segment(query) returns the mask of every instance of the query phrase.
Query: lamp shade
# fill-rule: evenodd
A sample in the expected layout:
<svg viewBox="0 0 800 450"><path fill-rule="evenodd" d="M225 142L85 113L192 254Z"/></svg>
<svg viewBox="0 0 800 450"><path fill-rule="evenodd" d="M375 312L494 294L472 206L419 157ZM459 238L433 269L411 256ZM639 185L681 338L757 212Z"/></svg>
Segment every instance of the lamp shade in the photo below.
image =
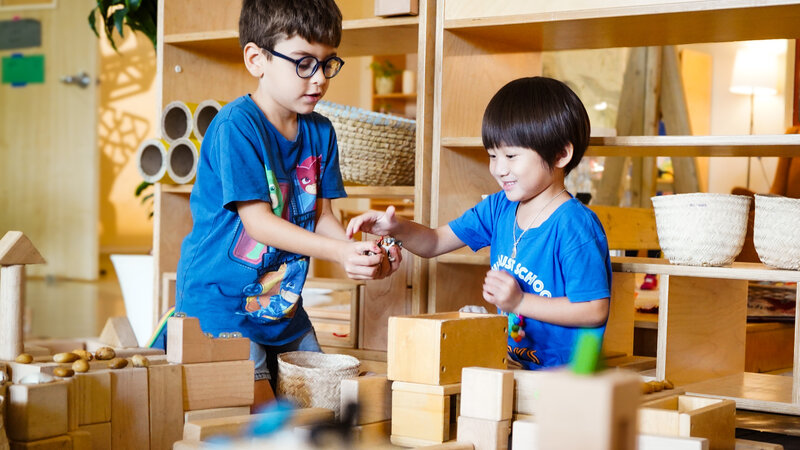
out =
<svg viewBox="0 0 800 450"><path fill-rule="evenodd" d="M777 69L778 63L776 53L765 51L761 51L751 48L740 48L737 52L735 58L730 91L738 94L775 95L777 92Z"/></svg>

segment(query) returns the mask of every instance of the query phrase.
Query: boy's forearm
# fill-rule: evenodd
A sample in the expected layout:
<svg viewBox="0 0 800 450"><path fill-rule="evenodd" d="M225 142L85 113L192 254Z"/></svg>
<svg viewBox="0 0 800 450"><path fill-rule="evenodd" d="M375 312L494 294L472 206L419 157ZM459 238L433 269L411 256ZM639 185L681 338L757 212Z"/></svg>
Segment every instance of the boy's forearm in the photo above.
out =
<svg viewBox="0 0 800 450"><path fill-rule="evenodd" d="M535 294L525 293L522 301L514 312L540 321L563 326L576 327L594 327L602 325L608 317L609 303L608 298L584 302L570 302L567 297L553 298L542 297Z"/></svg>
<svg viewBox="0 0 800 450"><path fill-rule="evenodd" d="M454 250L464 245L455 236L447 226L433 229L410 220L398 217L398 227L392 232L392 236L402 241L403 247L416 255L426 258L431 258Z"/></svg>

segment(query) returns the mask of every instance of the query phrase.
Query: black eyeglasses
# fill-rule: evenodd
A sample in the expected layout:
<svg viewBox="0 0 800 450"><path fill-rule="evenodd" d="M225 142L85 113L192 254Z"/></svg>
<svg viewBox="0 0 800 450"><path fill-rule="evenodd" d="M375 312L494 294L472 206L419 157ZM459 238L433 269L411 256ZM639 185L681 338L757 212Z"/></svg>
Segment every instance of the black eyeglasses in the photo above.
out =
<svg viewBox="0 0 800 450"><path fill-rule="evenodd" d="M322 67L324 76L328 79L332 78L338 74L344 64L343 60L337 56L333 56L321 61L310 55L305 56L299 59L295 59L275 51L268 49L267 51L273 55L291 62L296 65L296 72L299 77L306 79L312 77L321 65Z"/></svg>

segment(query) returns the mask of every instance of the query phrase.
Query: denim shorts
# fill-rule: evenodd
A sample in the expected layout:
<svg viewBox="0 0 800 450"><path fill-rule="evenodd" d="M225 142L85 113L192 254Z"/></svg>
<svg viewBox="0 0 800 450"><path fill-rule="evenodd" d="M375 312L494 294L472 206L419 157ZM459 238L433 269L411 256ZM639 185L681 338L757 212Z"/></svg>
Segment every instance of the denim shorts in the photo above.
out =
<svg viewBox="0 0 800 450"><path fill-rule="evenodd" d="M278 346L272 346L259 344L251 341L250 352L250 359L254 361L255 365L255 381L269 379L274 390L277 383L278 366L277 357L278 354L292 351L307 351L320 352L322 351L318 343L314 329L312 328L305 334L294 341Z"/></svg>

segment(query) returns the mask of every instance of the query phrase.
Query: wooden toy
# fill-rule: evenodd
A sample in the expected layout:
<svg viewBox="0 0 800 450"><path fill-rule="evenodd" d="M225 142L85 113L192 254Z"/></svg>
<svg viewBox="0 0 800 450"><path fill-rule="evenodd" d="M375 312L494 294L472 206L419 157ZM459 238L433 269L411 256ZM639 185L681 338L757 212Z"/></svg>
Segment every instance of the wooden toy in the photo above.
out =
<svg viewBox="0 0 800 450"><path fill-rule="evenodd" d="M111 374L109 370L101 370L97 371L91 371L84 373L76 373L73 379L73 385L75 392L75 402L70 404L76 406L74 408L79 426L107 422L111 422Z"/></svg>
<svg viewBox="0 0 800 450"><path fill-rule="evenodd" d="M508 450L509 435L511 431L510 420L497 421L462 416L458 416L458 424L457 441L462 442L471 442L476 450ZM518 448L527 448L524 446Z"/></svg>
<svg viewBox="0 0 800 450"><path fill-rule="evenodd" d="M68 435L64 434L59 436L33 441L23 442L11 441L11 450L73 450L72 441Z"/></svg>
<svg viewBox="0 0 800 450"><path fill-rule="evenodd" d="M514 395L513 412L520 414L531 415L535 414L537 399L541 384L542 377L546 376L544 372L539 371L517 370L513 370L514 384Z"/></svg>
<svg viewBox="0 0 800 450"><path fill-rule="evenodd" d="M27 237L21 231L8 231L0 241L0 360L14 360L23 350L23 326L25 269L24 265L45 263L45 261Z"/></svg>
<svg viewBox="0 0 800 450"><path fill-rule="evenodd" d="M70 352L77 349L85 349L85 342L81 339L36 339L34 340L28 340L24 343L26 349L30 346L47 349L50 352L47 354L55 354L65 352Z"/></svg>
<svg viewBox="0 0 800 450"><path fill-rule="evenodd" d="M183 411L182 366L170 364L155 364L147 368L149 396L150 444L150 450L168 450L172 448L174 442L180 440L182 436L184 420Z"/></svg>
<svg viewBox="0 0 800 450"><path fill-rule="evenodd" d="M78 430L74 430L67 433L67 434L71 441L72 445L72 450L92 450L92 438L91 434L87 431Z"/></svg>
<svg viewBox="0 0 800 450"><path fill-rule="evenodd" d="M474 450L475 446L471 443L467 443L454 441L451 441L440 444L428 445L421 447L417 447L416 450Z"/></svg>
<svg viewBox="0 0 800 450"><path fill-rule="evenodd" d="M640 450L708 450L708 440L703 438L682 438L662 436L640 435L637 438L637 448ZM535 422L521 421L515 421L513 424L512 439L512 449L518 449L523 448L529 450L536 450L540 448L538 445L539 437L539 427ZM738 439L736 449L739 450Z"/></svg>
<svg viewBox="0 0 800 450"><path fill-rule="evenodd" d="M150 447L150 423L145 419L149 416L148 383L147 368L139 368L129 367L122 369L110 371L111 377L111 445L113 449L145 449Z"/></svg>
<svg viewBox="0 0 800 450"><path fill-rule="evenodd" d="M391 407L392 392L391 383L385 375L370 375L342 380L340 389L341 401L340 411L344 411L347 404L356 402L359 406L357 424L359 425L380 422L390 420L392 412Z"/></svg>
<svg viewBox="0 0 800 450"><path fill-rule="evenodd" d="M462 383L460 409L460 415L472 418L483 419L498 421L511 419L514 394L514 376L513 371L472 367L467 367L462 370Z"/></svg>
<svg viewBox="0 0 800 450"><path fill-rule="evenodd" d="M370 444L388 443L390 438L391 428L391 420L383 420L385 421L375 422L367 424L363 424L353 427L353 442L359 445L364 446Z"/></svg>
<svg viewBox="0 0 800 450"><path fill-rule="evenodd" d="M167 327L167 360L172 363L200 363L222 361L248 360L250 351L250 341L246 338L209 338L202 332L198 319L190 317L169 317Z"/></svg>
<svg viewBox="0 0 800 450"><path fill-rule="evenodd" d="M735 401L729 400L715 399L685 395L681 395L644 403L639 411L639 431L644 434L683 437L700 437L708 439L711 449L733 448L735 444Z"/></svg>
<svg viewBox="0 0 800 450"><path fill-rule="evenodd" d="M84 431L90 434L91 441L93 450L111 450L111 422L105 422L96 424L79 426L79 431Z"/></svg>
<svg viewBox="0 0 800 450"><path fill-rule="evenodd" d="M511 436L512 442L511 449L518 449L523 448L526 449L532 449L538 441L538 426L535 422L524 420L514 420L512 424L512 431Z"/></svg>
<svg viewBox="0 0 800 450"><path fill-rule="evenodd" d="M238 407L233 407L213 408L201 410L188 411L184 412L184 422L197 421L201 420L226 417L246 415L250 414L250 406L240 406Z"/></svg>
<svg viewBox="0 0 800 450"><path fill-rule="evenodd" d="M8 438L13 441L34 441L65 434L68 430L68 381L54 381L49 383L39 384L11 384L7 390L7 397L6 422Z"/></svg>
<svg viewBox="0 0 800 450"><path fill-rule="evenodd" d="M507 319L500 315L479 314L452 312L410 316L397 316L389 318L387 364L388 376L389 380L436 385L446 385L460 382L462 367L474 366L505 369L507 362Z"/></svg>
<svg viewBox="0 0 800 450"><path fill-rule="evenodd" d="M216 436L237 436L244 432L250 424L258 421L262 414L255 414L251 415L247 415L224 417L187 422L184 426L183 440L188 441L203 441ZM290 426L298 426L330 422L334 421L334 414L333 410L322 408L304 408L295 410L290 421Z"/></svg>
<svg viewBox="0 0 800 450"><path fill-rule="evenodd" d="M127 316L117 316L108 318L98 340L106 345L111 347L122 348L138 347L139 344L132 327Z"/></svg>
<svg viewBox="0 0 800 450"><path fill-rule="evenodd" d="M457 383L448 385L428 385L395 381L392 385L392 427L391 442L396 445L428 445L445 442L455 436L454 432L461 385Z"/></svg>
<svg viewBox="0 0 800 450"><path fill-rule="evenodd" d="M137 347L112 347L117 357L128 358L136 354L150 357L153 356L165 355L165 351L159 348ZM87 351L91 352L95 352L100 348L109 346L97 340L89 339L85 341Z"/></svg>
<svg viewBox="0 0 800 450"><path fill-rule="evenodd" d="M240 360L209 363L187 364L182 365L183 375L183 411L214 408L252 405L254 398L254 384L253 380L254 362L250 360Z"/></svg>
<svg viewBox="0 0 800 450"><path fill-rule="evenodd" d="M19 383L21 379L30 374L37 373L44 373L52 375L55 368L62 366L61 364L53 362L36 362L28 364L23 364L13 361L9 361L7 364L10 374L10 378L13 383Z"/></svg>

